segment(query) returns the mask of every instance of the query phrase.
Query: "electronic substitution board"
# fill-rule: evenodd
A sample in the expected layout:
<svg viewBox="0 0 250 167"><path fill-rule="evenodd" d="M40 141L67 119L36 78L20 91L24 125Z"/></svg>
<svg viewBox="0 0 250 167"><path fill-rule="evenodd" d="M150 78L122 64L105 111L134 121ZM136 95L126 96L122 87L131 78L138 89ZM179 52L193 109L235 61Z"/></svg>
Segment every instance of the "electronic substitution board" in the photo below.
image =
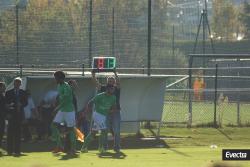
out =
<svg viewBox="0 0 250 167"><path fill-rule="evenodd" d="M114 71L114 70L116 66L116 58L114 57L93 57L92 66L92 70L95 72L110 72Z"/></svg>

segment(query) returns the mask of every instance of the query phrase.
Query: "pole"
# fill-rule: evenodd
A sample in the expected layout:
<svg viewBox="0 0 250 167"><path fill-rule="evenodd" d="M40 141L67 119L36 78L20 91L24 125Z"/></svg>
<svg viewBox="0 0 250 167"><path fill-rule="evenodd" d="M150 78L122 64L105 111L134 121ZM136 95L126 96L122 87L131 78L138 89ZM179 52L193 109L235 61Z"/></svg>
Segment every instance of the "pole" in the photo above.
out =
<svg viewBox="0 0 250 167"><path fill-rule="evenodd" d="M93 5L92 0L90 0L89 3L89 8L90 6L89 13L89 63L88 61L89 69L91 67L92 55L92 11Z"/></svg>
<svg viewBox="0 0 250 167"><path fill-rule="evenodd" d="M192 125L192 92L193 94L192 87L192 71L193 57L194 56L190 55L189 60L189 71L188 69L189 74L188 85L189 90L188 88L189 100L189 106L188 121L188 125L186 125L190 128Z"/></svg>
<svg viewBox="0 0 250 167"><path fill-rule="evenodd" d="M217 84L218 70L218 64L216 64L215 77L215 85L214 100L214 127L217 128Z"/></svg>
<svg viewBox="0 0 250 167"><path fill-rule="evenodd" d="M205 9L207 12L207 0L203 0L205 1Z"/></svg>
<svg viewBox="0 0 250 167"><path fill-rule="evenodd" d="M18 8L18 4L16 4L16 62L18 66L20 62L19 61L19 19L18 15L19 13Z"/></svg>
<svg viewBox="0 0 250 167"><path fill-rule="evenodd" d="M115 32L114 21L114 7L112 10L112 57L114 57L115 56L114 51L114 39L115 41L114 37L114 32L115 34L114 30Z"/></svg>
<svg viewBox="0 0 250 167"><path fill-rule="evenodd" d="M210 40L211 45L213 54L215 54L215 51L212 37L211 36L211 31L210 27L207 16L206 14L206 23L208 27L208 29Z"/></svg>
<svg viewBox="0 0 250 167"><path fill-rule="evenodd" d="M148 0L148 60L147 64L148 62L147 66L148 70L147 71L147 75L150 76L151 74L151 68L150 70L151 66L151 0ZM146 123L146 127L150 129L151 128L150 121L147 121Z"/></svg>
<svg viewBox="0 0 250 167"><path fill-rule="evenodd" d="M201 24L202 22L202 17L203 17L201 14L200 21L198 27L197 34L196 35L195 44L193 49L193 53L197 52L196 51L197 43L198 43L198 39L200 31Z"/></svg>
<svg viewBox="0 0 250 167"><path fill-rule="evenodd" d="M205 45L206 36L205 32L206 34L205 30L206 32L205 27L205 19L204 18L206 14L206 12L204 9L202 14L203 16L203 24L202 22L203 30L203 45L202 46L203 52L201 53L205 54ZM203 61L204 61L204 60L203 59ZM204 65L203 66L204 68Z"/></svg>
<svg viewBox="0 0 250 167"><path fill-rule="evenodd" d="M82 64L82 76L86 75L84 73L85 68L84 70L84 64Z"/></svg>
<svg viewBox="0 0 250 167"><path fill-rule="evenodd" d="M240 116L240 94L241 93L237 92L237 125L240 126L241 125ZM239 64L240 61L240 59L237 59L238 64L240 65L241 68L242 64L241 63ZM238 76L240 76L240 70L238 70L237 75Z"/></svg>
<svg viewBox="0 0 250 167"><path fill-rule="evenodd" d="M195 44L194 46L193 53L197 52L196 51L197 44L198 42L198 38L200 30L201 25L202 23L203 29L203 34L202 49L202 53L205 54L206 44L206 26L207 26L209 34L209 37L211 37L211 33L211 32L207 16L207 2L208 1L204 0L205 2L205 6L203 10L202 11L199 24L198 26L198 30L196 36ZM213 53L215 53L214 45L213 42L212 38L211 38L210 39L211 45ZM203 67L205 67L205 57L203 57ZM198 5L198 9L199 11L199 7ZM199 5L199 0L198 3Z"/></svg>
<svg viewBox="0 0 250 167"><path fill-rule="evenodd" d="M20 69L20 76L22 79L23 73L23 65L21 64L19 65Z"/></svg>
<svg viewBox="0 0 250 167"><path fill-rule="evenodd" d="M200 1L198 0L197 3L198 13L197 17L198 15L197 19L197 23L199 27L199 23L200 13Z"/></svg>
<svg viewBox="0 0 250 167"><path fill-rule="evenodd" d="M237 93L237 125L240 126L241 125L240 118L240 96L238 92Z"/></svg>
<svg viewBox="0 0 250 167"><path fill-rule="evenodd" d="M151 0L148 0L148 60L147 64L148 62L147 66L148 70L147 73L149 77L151 73L151 71L150 73L151 63Z"/></svg>
<svg viewBox="0 0 250 167"><path fill-rule="evenodd" d="M175 27L173 23L173 28L172 32L173 30L172 39L172 52L174 58L175 55Z"/></svg>
<svg viewBox="0 0 250 167"><path fill-rule="evenodd" d="M203 0L205 1L205 8L203 10L203 14L202 12L203 18L203 47L202 45L203 50L203 54L205 54L206 39L206 25L207 11L207 0ZM205 57L203 57L203 66L205 69Z"/></svg>

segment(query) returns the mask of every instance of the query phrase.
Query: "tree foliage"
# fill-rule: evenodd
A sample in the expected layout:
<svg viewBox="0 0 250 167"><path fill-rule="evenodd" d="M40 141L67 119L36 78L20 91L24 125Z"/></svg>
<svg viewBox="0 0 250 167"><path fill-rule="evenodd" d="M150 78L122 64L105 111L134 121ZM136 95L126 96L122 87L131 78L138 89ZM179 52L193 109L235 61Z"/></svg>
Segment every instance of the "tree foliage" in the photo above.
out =
<svg viewBox="0 0 250 167"><path fill-rule="evenodd" d="M16 54L16 25L16 19L18 19L18 36L20 63L41 64L66 64L72 66L88 62L89 46L89 7L89 0L29 0L23 5L17 5L18 9L18 16L16 16L16 10L14 6L0 13L0 55L8 55L9 59L5 60L14 65ZM111 55L112 23L112 7L115 11L115 54L121 63L123 62L122 66L129 67L140 67L146 64L147 48L147 30L148 0L93 0L93 15L92 19L93 23L92 42L92 56ZM161 40L166 34L165 30L168 23L166 17L167 8L169 4L168 0L152 0L152 42L158 44L167 40ZM165 60L169 60L171 56L168 52L169 47L162 49L159 47L154 47L152 51L154 58L153 62L155 66L164 66ZM171 0L172 4L177 1Z"/></svg>
<svg viewBox="0 0 250 167"><path fill-rule="evenodd" d="M227 40L232 39L239 30L240 28L240 23L238 19L238 9L231 3L227 0L214 0L213 3L213 8L212 25L213 31L217 37L219 36Z"/></svg>
<svg viewBox="0 0 250 167"><path fill-rule="evenodd" d="M249 38L250 36L250 6L249 2L245 1L243 5L242 9L240 13L240 20L244 26L246 31L246 34Z"/></svg>

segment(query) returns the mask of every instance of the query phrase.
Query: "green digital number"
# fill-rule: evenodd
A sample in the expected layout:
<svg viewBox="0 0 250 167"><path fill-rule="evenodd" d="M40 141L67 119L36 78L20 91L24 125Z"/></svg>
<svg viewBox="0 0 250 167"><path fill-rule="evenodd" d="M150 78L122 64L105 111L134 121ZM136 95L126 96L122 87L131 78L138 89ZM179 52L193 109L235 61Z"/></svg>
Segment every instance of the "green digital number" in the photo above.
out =
<svg viewBox="0 0 250 167"><path fill-rule="evenodd" d="M108 68L114 68L115 66L115 59L111 58L109 58L108 61Z"/></svg>

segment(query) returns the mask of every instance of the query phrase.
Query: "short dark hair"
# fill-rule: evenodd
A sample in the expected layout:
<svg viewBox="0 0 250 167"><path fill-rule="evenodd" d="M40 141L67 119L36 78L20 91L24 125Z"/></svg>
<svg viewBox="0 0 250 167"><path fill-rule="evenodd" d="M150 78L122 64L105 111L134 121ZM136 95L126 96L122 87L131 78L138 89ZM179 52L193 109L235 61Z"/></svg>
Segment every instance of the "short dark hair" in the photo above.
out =
<svg viewBox="0 0 250 167"><path fill-rule="evenodd" d="M54 74L55 79L56 78L63 79L64 81L65 77L65 73L62 71L56 71Z"/></svg>
<svg viewBox="0 0 250 167"><path fill-rule="evenodd" d="M5 86L6 86L4 82L0 82L0 87Z"/></svg>

